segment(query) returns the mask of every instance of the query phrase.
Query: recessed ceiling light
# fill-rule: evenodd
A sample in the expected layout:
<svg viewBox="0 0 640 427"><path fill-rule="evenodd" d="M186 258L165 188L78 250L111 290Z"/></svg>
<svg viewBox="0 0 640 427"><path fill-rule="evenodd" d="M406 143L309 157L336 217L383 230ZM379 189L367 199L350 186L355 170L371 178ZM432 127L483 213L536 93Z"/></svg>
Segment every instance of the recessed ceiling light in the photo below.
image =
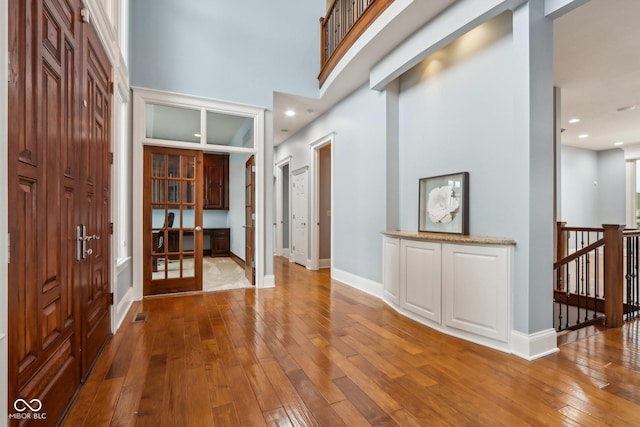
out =
<svg viewBox="0 0 640 427"><path fill-rule="evenodd" d="M294 110L287 110L285 113L286 116L291 117L296 115L294 114L296 114Z"/></svg>
<svg viewBox="0 0 640 427"><path fill-rule="evenodd" d="M618 112L631 111L636 109L638 107L635 105L630 105L632 106L627 106L621 107L617 109Z"/></svg>
<svg viewBox="0 0 640 427"><path fill-rule="evenodd" d="M619 146L624 144L624 142L622 141L617 141L616 143L615 141L613 145L615 146Z"/></svg>
<svg viewBox="0 0 640 427"><path fill-rule="evenodd" d="M587 134L582 134L578 135L579 140L580 139L584 139L589 137L589 135Z"/></svg>
<svg viewBox="0 0 640 427"><path fill-rule="evenodd" d="M201 134L197 133L196 134L195 132L194 137L201 137Z"/></svg>
<svg viewBox="0 0 640 427"><path fill-rule="evenodd" d="M573 118L569 120L568 123L573 124L580 122L580 119L578 118Z"/></svg>

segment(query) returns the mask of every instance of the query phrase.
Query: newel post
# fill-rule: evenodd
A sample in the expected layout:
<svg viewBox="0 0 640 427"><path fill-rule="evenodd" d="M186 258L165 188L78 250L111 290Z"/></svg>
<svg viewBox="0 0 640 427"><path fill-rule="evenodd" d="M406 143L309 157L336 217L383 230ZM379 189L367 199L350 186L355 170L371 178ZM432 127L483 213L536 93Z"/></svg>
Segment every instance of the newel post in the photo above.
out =
<svg viewBox="0 0 640 427"><path fill-rule="evenodd" d="M603 224L604 232L604 279L605 295L604 308L606 319L606 326L614 328L623 326L623 282L624 278L623 257L623 235L624 225L619 225Z"/></svg>
<svg viewBox="0 0 640 427"><path fill-rule="evenodd" d="M555 260L556 262L562 259L567 256L567 233L564 229L567 223L558 221L556 225L556 253ZM557 274L554 274L554 278L555 290L564 290L564 285L562 282L565 276L564 271L565 267L563 266Z"/></svg>

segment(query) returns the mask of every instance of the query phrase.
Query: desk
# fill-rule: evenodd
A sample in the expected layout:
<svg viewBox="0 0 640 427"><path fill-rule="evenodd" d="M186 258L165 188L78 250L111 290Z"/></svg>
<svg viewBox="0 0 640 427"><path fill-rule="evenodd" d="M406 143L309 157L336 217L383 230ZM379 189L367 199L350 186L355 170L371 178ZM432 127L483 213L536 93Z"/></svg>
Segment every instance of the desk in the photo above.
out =
<svg viewBox="0 0 640 427"><path fill-rule="evenodd" d="M230 228L204 228L203 231L203 236L209 236L210 246L210 255L213 257L228 257L230 254Z"/></svg>

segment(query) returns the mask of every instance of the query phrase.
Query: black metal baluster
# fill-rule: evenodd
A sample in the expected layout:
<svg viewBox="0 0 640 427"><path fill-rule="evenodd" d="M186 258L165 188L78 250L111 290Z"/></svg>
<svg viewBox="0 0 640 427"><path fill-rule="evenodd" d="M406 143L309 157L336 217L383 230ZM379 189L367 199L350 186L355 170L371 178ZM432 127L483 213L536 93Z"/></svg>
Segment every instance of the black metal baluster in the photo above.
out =
<svg viewBox="0 0 640 427"><path fill-rule="evenodd" d="M590 292L589 290L591 285L590 281L591 277L590 272L591 264L590 253L585 254L586 264L586 286L585 291L586 289L585 300L585 314L584 321L587 322L588 320L589 300ZM587 235L587 247L590 243L590 238L591 234L590 231Z"/></svg>
<svg viewBox="0 0 640 427"><path fill-rule="evenodd" d="M562 304L561 300L556 302L558 309L558 322L557 331L561 331L562 329ZM560 286L560 281L562 278L562 268L558 268L556 273L558 286ZM560 291L562 289L556 289L556 291ZM554 301L555 299L555 294L554 296Z"/></svg>

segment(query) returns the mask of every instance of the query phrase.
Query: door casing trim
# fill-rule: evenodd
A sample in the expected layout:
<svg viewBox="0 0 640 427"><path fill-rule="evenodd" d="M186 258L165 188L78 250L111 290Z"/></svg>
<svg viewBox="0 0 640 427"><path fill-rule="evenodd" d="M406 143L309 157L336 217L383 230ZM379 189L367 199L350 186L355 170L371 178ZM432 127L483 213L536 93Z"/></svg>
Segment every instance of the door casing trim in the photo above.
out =
<svg viewBox="0 0 640 427"><path fill-rule="evenodd" d="M143 300L143 257L142 232L143 218L142 207L143 185L143 146L148 145L199 150L204 152L249 153L255 155L256 169L256 230L255 235L256 255L256 288L264 288L266 267L265 262L265 184L264 179L265 163L265 108L254 106L210 99L177 93L137 87L133 87L133 157L132 228L134 232L132 238L133 282L133 300ZM208 111L254 118L254 148L225 146L172 141L164 141L146 138L145 133L145 103L157 103L174 106L201 109L203 116Z"/></svg>
<svg viewBox="0 0 640 427"><path fill-rule="evenodd" d="M311 168L309 178L309 199L311 204L310 211L309 223L313 225L313 230L310 234L310 251L309 256L310 262L309 269L316 270L320 269L319 251L320 239L319 235L320 199L320 181L319 177L320 171L320 155L319 151L327 145L331 145L331 208L333 211L334 199L334 141L335 133L332 132L324 136L309 144L310 152L310 160ZM333 215L331 215L330 226L330 239L331 255L330 268L333 264L333 256L334 252L333 243L333 232L334 228L333 219Z"/></svg>

